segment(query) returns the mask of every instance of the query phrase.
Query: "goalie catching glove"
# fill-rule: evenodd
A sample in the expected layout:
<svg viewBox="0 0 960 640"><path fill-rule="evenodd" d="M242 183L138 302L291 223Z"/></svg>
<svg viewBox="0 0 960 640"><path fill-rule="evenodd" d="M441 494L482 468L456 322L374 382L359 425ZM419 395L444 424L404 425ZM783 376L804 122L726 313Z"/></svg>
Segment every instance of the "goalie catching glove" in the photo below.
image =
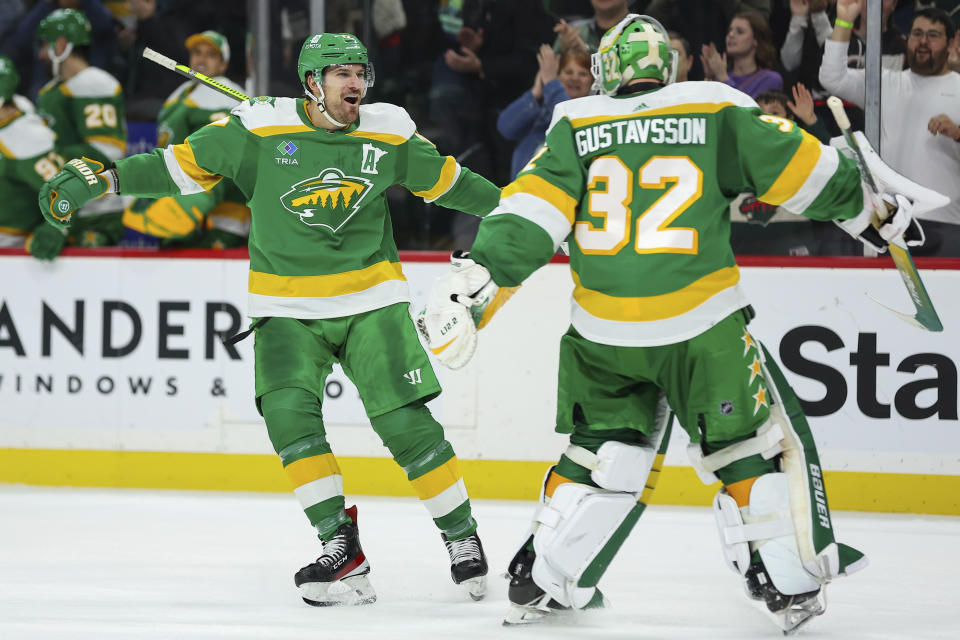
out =
<svg viewBox="0 0 960 640"><path fill-rule="evenodd" d="M451 255L451 270L437 279L432 287L427 305L418 315L416 324L428 347L442 364L452 369L460 369L469 362L477 346L477 331L485 326L496 312L514 292L517 287L498 287L485 267L469 258L469 253L457 250Z"/></svg>
<svg viewBox="0 0 960 640"><path fill-rule="evenodd" d="M911 246L921 246L925 238L922 228L914 216L949 204L949 199L935 191L914 183L885 164L876 153L862 132L857 131L852 134L856 140L865 160L866 168L871 174L880 194L874 193L866 183L862 182L864 207L855 218L834 221L848 233L880 253L886 252L888 244L897 242ZM831 144L846 155L854 154L843 137L831 139Z"/></svg>

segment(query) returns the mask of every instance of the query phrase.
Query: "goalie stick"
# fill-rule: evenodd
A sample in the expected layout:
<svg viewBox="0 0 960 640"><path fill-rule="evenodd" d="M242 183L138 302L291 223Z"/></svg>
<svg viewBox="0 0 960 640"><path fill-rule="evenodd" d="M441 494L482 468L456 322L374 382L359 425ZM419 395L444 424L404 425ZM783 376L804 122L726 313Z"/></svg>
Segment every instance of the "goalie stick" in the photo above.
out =
<svg viewBox="0 0 960 640"><path fill-rule="evenodd" d="M900 312L871 297L874 301L909 323L929 331L938 332L943 330L943 326L913 260L904 238L900 236L888 242L888 249L916 310L914 316ZM854 154L854 158L861 175L868 188L879 197L881 196L875 180L867 165L857 141L850 131L850 123L843 109L842 101L835 96L829 96L827 103L844 138ZM877 214L872 224L878 228L883 220Z"/></svg>
<svg viewBox="0 0 960 640"><path fill-rule="evenodd" d="M215 90L220 92L239 101L244 101L249 100L249 97L203 74L196 71L185 65L179 64L174 60L155 51L145 46L143 53L143 57L156 63L161 66L173 71L189 79L199 81Z"/></svg>

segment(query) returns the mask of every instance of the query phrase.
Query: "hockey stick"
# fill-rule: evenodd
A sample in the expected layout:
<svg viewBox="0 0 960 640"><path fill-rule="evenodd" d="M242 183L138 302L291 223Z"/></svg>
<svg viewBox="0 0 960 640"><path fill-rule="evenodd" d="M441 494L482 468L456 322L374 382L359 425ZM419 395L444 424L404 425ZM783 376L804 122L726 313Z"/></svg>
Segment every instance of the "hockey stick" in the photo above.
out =
<svg viewBox="0 0 960 640"><path fill-rule="evenodd" d="M143 57L179 74L189 79L199 81L207 86L239 101L244 101L249 100L249 97L201 73L197 72L185 65L178 64L174 60L159 53L145 46L143 53Z"/></svg>
<svg viewBox="0 0 960 640"><path fill-rule="evenodd" d="M943 326L913 260L904 238L899 236L888 243L888 249L917 312L913 316L900 312L870 297L876 302L909 323L929 331L938 332L943 330ZM862 152L855 138L850 132L850 123L844 111L841 100L834 96L829 96L827 103L844 138L854 154L854 158L860 173L868 188L879 197L880 192L872 174L868 168ZM874 216L873 227L879 227L885 218L881 219L878 214Z"/></svg>

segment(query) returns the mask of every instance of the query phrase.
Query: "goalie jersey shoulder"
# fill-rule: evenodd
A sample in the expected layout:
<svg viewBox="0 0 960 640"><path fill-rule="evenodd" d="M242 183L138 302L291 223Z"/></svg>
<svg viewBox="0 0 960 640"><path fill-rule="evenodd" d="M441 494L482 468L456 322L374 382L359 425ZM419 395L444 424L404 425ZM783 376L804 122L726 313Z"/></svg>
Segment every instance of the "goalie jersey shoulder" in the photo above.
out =
<svg viewBox="0 0 960 640"><path fill-rule="evenodd" d="M716 112L727 107L757 108L756 102L747 95L723 83L691 81L668 85L657 90L628 97L588 96L559 103L555 108L550 128L565 116L573 126L581 126L601 120L632 116L655 115L670 113Z"/></svg>

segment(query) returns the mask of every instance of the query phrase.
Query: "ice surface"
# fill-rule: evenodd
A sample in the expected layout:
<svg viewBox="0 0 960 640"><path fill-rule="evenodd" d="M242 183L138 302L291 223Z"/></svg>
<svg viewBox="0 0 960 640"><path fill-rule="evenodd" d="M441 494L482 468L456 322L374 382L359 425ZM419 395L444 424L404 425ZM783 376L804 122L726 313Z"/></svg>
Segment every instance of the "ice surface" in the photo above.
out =
<svg viewBox="0 0 960 640"><path fill-rule="evenodd" d="M724 565L710 509L656 506L648 509L601 584L613 608L584 614L549 625L503 628L500 623L507 608L505 580L499 577L526 531L533 503L475 501L475 511L491 566L489 595L476 604L450 582L445 548L424 509L412 499L357 497L361 536L379 598L377 604L352 608L311 608L302 603L293 584L293 572L316 557L319 547L293 495L31 488L0 486L0 640L252 638L354 640L363 638L510 639L605 638L658 639L777 638L781 633L743 594L740 579ZM960 569L960 518L838 513L834 516L842 541L866 551L872 563L863 572L830 585L828 612L797 634L799 638L875 639L954 638L960 636L957 574Z"/></svg>

